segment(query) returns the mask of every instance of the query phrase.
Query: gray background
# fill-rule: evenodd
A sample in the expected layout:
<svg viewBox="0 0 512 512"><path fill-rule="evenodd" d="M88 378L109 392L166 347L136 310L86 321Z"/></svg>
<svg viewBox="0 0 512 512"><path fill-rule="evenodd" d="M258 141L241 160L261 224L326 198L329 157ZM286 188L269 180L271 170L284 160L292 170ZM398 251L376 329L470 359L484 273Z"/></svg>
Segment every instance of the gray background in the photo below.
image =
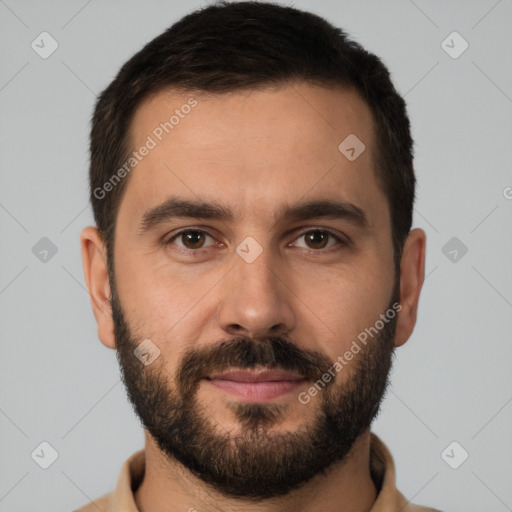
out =
<svg viewBox="0 0 512 512"><path fill-rule="evenodd" d="M409 342L398 350L389 393L374 429L390 447L396 461L398 487L411 500L447 510L500 512L512 509L511 469L512 379L511 375L512 241L512 143L512 0L430 2L417 0L363 1L297 1L292 4L325 16L383 59L408 104L416 150L415 162L419 184L414 225L425 230L428 237L426 274L417 327ZM95 97L112 79L123 62L182 15L205 2L165 1L30 1L0 0L1 65L0 70L0 221L2 240L0 272L1 349L0 406L0 511L70 511L114 489L123 460L143 446L143 432L126 398L114 353L99 343L82 271L78 233L93 220L87 201L88 130ZM36 464L30 454L45 440L58 452L58 458L46 471ZM49 32L60 47L44 60L30 46L43 30ZM454 60L440 44L455 30L469 43L469 48ZM36 244L43 236L51 240L58 252L45 255ZM464 448L470 456L457 470L447 465L460 462ZM460 444L444 457L440 455L453 440ZM442 248L455 236L460 246ZM461 41L447 41L458 52ZM469 250L462 255L460 242Z"/></svg>

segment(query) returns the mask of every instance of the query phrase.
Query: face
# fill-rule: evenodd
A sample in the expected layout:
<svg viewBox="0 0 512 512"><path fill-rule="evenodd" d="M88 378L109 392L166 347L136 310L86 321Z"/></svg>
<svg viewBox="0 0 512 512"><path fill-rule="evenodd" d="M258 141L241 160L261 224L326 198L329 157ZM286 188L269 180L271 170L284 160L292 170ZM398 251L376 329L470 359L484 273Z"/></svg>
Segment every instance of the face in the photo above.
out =
<svg viewBox="0 0 512 512"><path fill-rule="evenodd" d="M226 495L259 498L283 495L346 456L357 438L368 429L384 392L391 361L396 316L386 315L399 301L399 283L394 271L389 205L376 179L373 124L370 110L354 91L297 84L279 89L232 93L218 96L194 95L195 107L186 110L191 95L166 90L145 101L136 112L130 129L133 148L144 146L150 136L156 144L131 172L117 217L113 272L110 276L115 341L125 383L138 416L161 450ZM356 160L347 158L337 147L352 133L366 146ZM133 354L136 347L147 338L158 357L147 366ZM180 120L167 132L157 129L178 108Z"/></svg>

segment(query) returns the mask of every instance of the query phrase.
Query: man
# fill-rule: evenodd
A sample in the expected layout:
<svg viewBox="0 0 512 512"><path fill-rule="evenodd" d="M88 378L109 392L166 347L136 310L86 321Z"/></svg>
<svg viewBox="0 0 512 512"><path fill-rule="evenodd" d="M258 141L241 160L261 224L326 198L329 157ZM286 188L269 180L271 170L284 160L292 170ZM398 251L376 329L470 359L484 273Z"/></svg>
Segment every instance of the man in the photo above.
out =
<svg viewBox="0 0 512 512"><path fill-rule="evenodd" d="M90 181L91 197L97 228L87 227L81 237L85 275L102 344L116 350L128 395L145 429L145 448L127 459L114 491L79 510L120 512L229 511L305 511L368 512L433 510L414 506L396 489L393 460L385 444L369 430L386 389L394 349L407 341L413 331L424 273L425 232L411 227L415 180L412 162L412 142L404 100L396 93L384 64L326 21L310 13L267 3L218 3L186 16L132 57L98 99L92 125Z"/></svg>

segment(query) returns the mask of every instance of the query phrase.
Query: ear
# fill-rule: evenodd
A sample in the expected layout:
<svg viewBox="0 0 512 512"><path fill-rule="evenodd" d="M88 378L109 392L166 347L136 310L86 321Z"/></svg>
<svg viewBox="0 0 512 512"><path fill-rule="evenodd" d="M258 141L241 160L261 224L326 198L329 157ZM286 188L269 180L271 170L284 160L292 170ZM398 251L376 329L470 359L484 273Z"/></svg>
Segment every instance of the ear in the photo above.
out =
<svg viewBox="0 0 512 512"><path fill-rule="evenodd" d="M400 303L402 307L399 313L396 326L395 341L395 346L401 346L408 340L412 333L416 322L419 298L424 279L425 269L426 234L422 229L417 228L411 230L405 242L401 260L400 271Z"/></svg>
<svg viewBox="0 0 512 512"><path fill-rule="evenodd" d="M98 337L105 346L109 348L115 349L115 338L114 334L112 312L110 303L111 293L110 284L108 274L106 247L100 234L97 228L89 226L83 230L80 237L81 244L82 260L86 284L88 289L94 315L96 319L98 327Z"/></svg>

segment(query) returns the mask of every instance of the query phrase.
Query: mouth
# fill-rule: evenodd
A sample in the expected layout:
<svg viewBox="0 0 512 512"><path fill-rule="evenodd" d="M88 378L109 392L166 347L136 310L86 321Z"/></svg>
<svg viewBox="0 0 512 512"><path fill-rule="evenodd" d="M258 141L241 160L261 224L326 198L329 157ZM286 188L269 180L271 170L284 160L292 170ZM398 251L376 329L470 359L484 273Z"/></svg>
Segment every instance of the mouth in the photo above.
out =
<svg viewBox="0 0 512 512"><path fill-rule="evenodd" d="M204 379L211 385L217 389L244 400L254 402L268 401L287 394L298 389L307 379L301 375L281 370L258 369L260 370L232 370L210 376Z"/></svg>

